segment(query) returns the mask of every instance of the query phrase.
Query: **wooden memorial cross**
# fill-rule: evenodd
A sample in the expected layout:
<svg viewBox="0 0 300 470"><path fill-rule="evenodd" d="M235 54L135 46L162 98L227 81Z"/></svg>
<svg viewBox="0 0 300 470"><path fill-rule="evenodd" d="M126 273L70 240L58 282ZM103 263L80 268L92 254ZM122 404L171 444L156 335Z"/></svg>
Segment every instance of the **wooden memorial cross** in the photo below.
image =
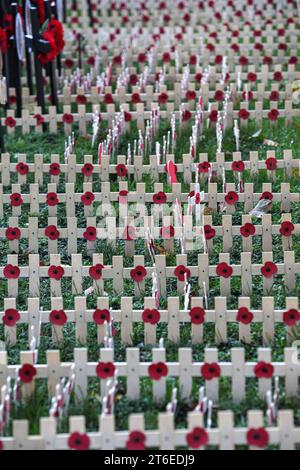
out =
<svg viewBox="0 0 300 470"><path fill-rule="evenodd" d="M40 37L39 28L38 11L36 7L31 5L29 0L26 3L26 10L25 12L27 24L25 40L26 40L26 46L29 51L33 51L34 55L35 73L38 106L40 106L43 114L46 111L45 106L45 100L43 79L42 66L41 62L38 58L38 53L46 53L50 51L50 46L48 42ZM52 78L50 76L50 81ZM52 92L52 86L51 89Z"/></svg>

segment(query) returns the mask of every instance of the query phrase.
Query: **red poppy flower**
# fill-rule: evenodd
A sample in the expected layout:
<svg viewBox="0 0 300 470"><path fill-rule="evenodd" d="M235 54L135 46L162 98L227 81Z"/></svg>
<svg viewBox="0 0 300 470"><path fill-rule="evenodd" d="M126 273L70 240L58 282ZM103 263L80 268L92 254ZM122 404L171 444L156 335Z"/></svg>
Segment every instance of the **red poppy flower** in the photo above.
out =
<svg viewBox="0 0 300 470"><path fill-rule="evenodd" d="M240 48L238 44L234 43L231 45L231 49L235 52L238 53L240 50Z"/></svg>
<svg viewBox="0 0 300 470"><path fill-rule="evenodd" d="M15 207L21 206L21 205L23 202L21 195L22 194L16 193L14 193L10 195L10 197L11 205Z"/></svg>
<svg viewBox="0 0 300 470"><path fill-rule="evenodd" d="M64 311L65 310L53 310L50 312L49 319L50 323L51 323L58 326L63 326L67 321L67 317Z"/></svg>
<svg viewBox="0 0 300 470"><path fill-rule="evenodd" d="M241 225L240 231L241 235L246 238L255 234L255 226L251 223L245 223L242 227Z"/></svg>
<svg viewBox="0 0 300 470"><path fill-rule="evenodd" d="M281 235L286 237L290 237L295 229L294 225L292 222L288 221L283 221L285 222L282 222L279 230Z"/></svg>
<svg viewBox="0 0 300 470"><path fill-rule="evenodd" d="M71 59L65 59L64 64L65 68L72 69L74 65L74 61Z"/></svg>
<svg viewBox="0 0 300 470"><path fill-rule="evenodd" d="M47 29L47 30L54 38L56 46L56 55L60 54L64 48L65 43L64 38L64 32L62 24L59 20L53 18L48 22Z"/></svg>
<svg viewBox="0 0 300 470"><path fill-rule="evenodd" d="M186 122L190 120L192 116L191 112L188 110L184 110L182 113L182 122Z"/></svg>
<svg viewBox="0 0 300 470"><path fill-rule="evenodd" d="M44 117L43 116L39 114L35 114L34 117L36 120L36 124L37 126L41 126L45 121Z"/></svg>
<svg viewBox="0 0 300 470"><path fill-rule="evenodd" d="M294 65L296 65L298 62L298 58L296 56L292 56L289 60L289 64Z"/></svg>
<svg viewBox="0 0 300 470"><path fill-rule="evenodd" d="M62 116L62 121L67 124L72 124L74 120L74 118L72 114L70 113L64 113L63 118Z"/></svg>
<svg viewBox="0 0 300 470"><path fill-rule="evenodd" d="M159 380L163 377L166 377L168 374L168 368L166 364L162 362L157 362L159 363L152 363L148 368L148 373L151 379L155 380Z"/></svg>
<svg viewBox="0 0 300 470"><path fill-rule="evenodd" d="M96 375L101 379L106 379L114 376L115 372L115 365L111 362L99 362L97 366L96 367Z"/></svg>
<svg viewBox="0 0 300 470"><path fill-rule="evenodd" d="M209 225L204 225L204 231L205 239L208 240L209 240L215 237L216 232L214 228L213 228Z"/></svg>
<svg viewBox="0 0 300 470"><path fill-rule="evenodd" d="M203 308L199 307L194 307L190 310L189 314L191 321L192 324L196 324L199 325L204 323L205 319L205 311Z"/></svg>
<svg viewBox="0 0 300 470"><path fill-rule="evenodd" d="M3 271L4 277L7 279L15 279L19 278L20 274L20 270L18 266L10 265L12 264L8 264L4 267Z"/></svg>
<svg viewBox="0 0 300 470"><path fill-rule="evenodd" d="M90 241L95 241L97 238L97 231L95 227L90 226L91 227L87 227L86 231L83 233L83 237L87 240Z"/></svg>
<svg viewBox="0 0 300 470"><path fill-rule="evenodd" d="M147 274L147 269L146 271L145 267L138 265L140 266L137 266L130 271L130 275L133 281L137 282L139 283L143 281Z"/></svg>
<svg viewBox="0 0 300 470"><path fill-rule="evenodd" d="M96 265L89 268L89 274L92 279L96 280L100 280L102 277L102 271L104 268L105 267L101 264L96 264Z"/></svg>
<svg viewBox="0 0 300 470"><path fill-rule="evenodd" d="M270 157L265 161L266 165L266 168L269 170L276 170L277 166L277 162L276 158L272 157Z"/></svg>
<svg viewBox="0 0 300 470"><path fill-rule="evenodd" d="M242 91L242 99L245 101L249 101L253 100L253 92L251 91L247 91L249 92L244 91L243 93Z"/></svg>
<svg viewBox="0 0 300 470"><path fill-rule="evenodd" d="M211 380L215 378L219 378L221 375L221 369L218 363L204 363L201 368L201 373L202 377L206 380Z"/></svg>
<svg viewBox="0 0 300 470"><path fill-rule="evenodd" d="M257 80L257 76L256 73L252 72L249 72L247 75L247 80L252 83L253 83Z"/></svg>
<svg viewBox="0 0 300 470"><path fill-rule="evenodd" d="M48 42L48 43L50 47L48 51L46 52L39 52L38 55L38 60L44 65L50 62L53 62L55 58L59 53L59 49L58 48L54 37L53 34L48 31L45 31L42 35L42 39L43 39Z"/></svg>
<svg viewBox="0 0 300 470"><path fill-rule="evenodd" d="M224 92L221 90L217 90L215 93L214 97L215 101L223 101L224 99Z"/></svg>
<svg viewBox="0 0 300 470"><path fill-rule="evenodd" d="M90 163L85 163L81 170L82 174L88 177L92 175L94 168L94 166Z"/></svg>
<svg viewBox="0 0 300 470"><path fill-rule="evenodd" d="M63 277L64 273L64 271L63 267L59 266L57 266L51 265L48 270L48 274L49 278L57 280L59 280Z"/></svg>
<svg viewBox="0 0 300 470"><path fill-rule="evenodd" d="M110 313L108 309L102 309L96 308L93 314L93 321L98 325L103 325L105 321L108 323L110 322Z"/></svg>
<svg viewBox="0 0 300 470"><path fill-rule="evenodd" d="M140 431L131 431L129 435L129 439L126 443L126 449L129 450L144 450L146 449L145 444L146 437L144 433Z"/></svg>
<svg viewBox="0 0 300 470"><path fill-rule="evenodd" d="M176 267L174 271L174 275L176 276L178 280L182 282L185 281L185 274L188 280L189 279L191 274L190 270L183 265L180 265Z"/></svg>
<svg viewBox="0 0 300 470"><path fill-rule="evenodd" d="M20 239L21 235L21 232L19 228L17 227L10 227L8 228L7 228L5 233L6 237L9 241L16 240Z"/></svg>
<svg viewBox="0 0 300 470"><path fill-rule="evenodd" d="M197 64L197 56L193 54L193 55L190 56L189 61L189 65L194 66Z"/></svg>
<svg viewBox="0 0 300 470"><path fill-rule="evenodd" d="M222 64L223 60L223 56L221 55L216 55L215 60L215 64L218 65Z"/></svg>
<svg viewBox="0 0 300 470"><path fill-rule="evenodd" d="M272 193L271 193L267 191L265 191L265 193L264 191L260 197L260 200L265 199L267 199L271 201L273 200L273 196Z"/></svg>
<svg viewBox="0 0 300 470"><path fill-rule="evenodd" d="M175 234L175 230L173 226L169 226L165 227L162 227L160 230L161 237L164 239L169 239L173 238Z"/></svg>
<svg viewBox="0 0 300 470"><path fill-rule="evenodd" d="M231 276L233 272L233 268L225 262L222 262L218 264L216 268L216 274L221 277L227 278L231 277Z"/></svg>
<svg viewBox="0 0 300 470"><path fill-rule="evenodd" d="M216 110L212 110L210 113L209 118L211 122L217 122L218 118L218 111Z"/></svg>
<svg viewBox="0 0 300 470"><path fill-rule="evenodd" d="M246 438L247 438L247 444L253 446L260 447L258 448L263 448L267 446L269 441L269 435L266 429L262 427L258 428L252 428L248 430Z"/></svg>
<svg viewBox="0 0 300 470"><path fill-rule="evenodd" d="M209 169L211 168L211 164L209 162L205 161L198 164L198 172L201 173L208 173Z"/></svg>
<svg viewBox="0 0 300 470"><path fill-rule="evenodd" d="M111 104L115 103L114 102L113 97L111 93L106 93L104 96L104 102L106 105Z"/></svg>
<svg viewBox="0 0 300 470"><path fill-rule="evenodd" d="M264 277L269 278L270 278L277 274L278 270L276 264L270 261L266 262L265 263L261 269L261 273Z"/></svg>
<svg viewBox="0 0 300 470"><path fill-rule="evenodd" d="M19 370L18 374L20 378L21 382L26 383L31 383L33 379L36 375L37 373L36 369L33 365L29 364L24 364Z"/></svg>
<svg viewBox="0 0 300 470"><path fill-rule="evenodd" d="M253 313L249 311L250 310L246 307L240 307L238 310L236 320L241 323L247 325L251 323L254 317Z"/></svg>
<svg viewBox="0 0 300 470"><path fill-rule="evenodd" d="M243 56L242 55L239 59L239 64L243 66L244 66L248 65L249 61L247 57Z"/></svg>
<svg viewBox="0 0 300 470"><path fill-rule="evenodd" d="M95 58L94 56L90 56L87 60L87 64L93 66L95 65Z"/></svg>
<svg viewBox="0 0 300 470"><path fill-rule="evenodd" d="M132 119L132 114L130 112L124 111L123 114L124 114L124 118L125 122L130 122Z"/></svg>
<svg viewBox="0 0 300 470"><path fill-rule="evenodd" d="M17 101L16 96L13 95L9 96L8 101L8 102L10 105L14 105L16 102Z"/></svg>
<svg viewBox="0 0 300 470"><path fill-rule="evenodd" d="M167 197L165 193L161 191L159 191L159 192L153 195L153 203L156 204L165 204L167 201Z"/></svg>
<svg viewBox="0 0 300 470"><path fill-rule="evenodd" d="M226 194L225 198L225 202L230 205L234 205L237 201L238 203L238 194L234 191L230 191Z"/></svg>
<svg viewBox="0 0 300 470"><path fill-rule="evenodd" d="M56 193L52 192L51 192L46 195L46 202L48 206L54 206L58 204L59 202L58 198Z"/></svg>
<svg viewBox="0 0 300 470"><path fill-rule="evenodd" d="M76 103L79 104L87 104L87 97L83 95L77 95L76 98Z"/></svg>
<svg viewBox="0 0 300 470"><path fill-rule="evenodd" d="M274 368L272 364L262 361L261 361L257 363L254 368L254 373L257 378L270 378L272 377L274 372Z"/></svg>
<svg viewBox="0 0 300 470"><path fill-rule="evenodd" d="M140 53L138 54L138 58L137 58L139 63L145 63L147 60L147 55L144 53Z"/></svg>
<svg viewBox="0 0 300 470"><path fill-rule="evenodd" d="M85 205L91 205L95 199L94 193L86 191L81 197L81 202Z"/></svg>
<svg viewBox="0 0 300 470"><path fill-rule="evenodd" d="M16 324L20 319L20 315L18 311L15 309L11 308L5 310L4 315L2 320L3 320L4 325L11 327L15 326Z"/></svg>
<svg viewBox="0 0 300 470"><path fill-rule="evenodd" d="M131 74L129 79L130 85L135 86L138 82L139 78L138 80L138 75L136 74Z"/></svg>
<svg viewBox="0 0 300 470"><path fill-rule="evenodd" d="M12 117L10 116L6 118L4 122L5 126L12 128L14 128L16 125L16 120Z"/></svg>
<svg viewBox="0 0 300 470"><path fill-rule="evenodd" d="M196 427L190 432L186 434L186 441L188 445L189 448L194 449L198 449L208 444L208 435L204 428Z"/></svg>
<svg viewBox="0 0 300 470"><path fill-rule="evenodd" d="M21 162L16 165L16 171L21 175L26 175L28 173L29 169L28 165L25 163Z"/></svg>
<svg viewBox="0 0 300 470"><path fill-rule="evenodd" d="M274 90L270 93L269 98L269 100L272 101L279 101L280 97L280 95L278 91Z"/></svg>
<svg viewBox="0 0 300 470"><path fill-rule="evenodd" d="M289 310L284 312L283 315L283 320L286 325L291 326L295 326L300 320L300 314L298 310L294 309L289 309Z"/></svg>
<svg viewBox="0 0 300 470"><path fill-rule="evenodd" d="M137 93L133 93L131 99L132 103L135 104L140 103L141 101L140 94L136 92Z"/></svg>
<svg viewBox="0 0 300 470"><path fill-rule="evenodd" d="M186 92L185 99L188 101L194 101L196 98L196 92L193 90L187 90Z"/></svg>
<svg viewBox="0 0 300 470"><path fill-rule="evenodd" d="M245 165L243 161L241 160L237 161L234 161L232 164L232 170L236 172L243 172L245 168Z"/></svg>
<svg viewBox="0 0 300 470"><path fill-rule="evenodd" d="M68 441L68 447L73 450L80 451L85 451L89 449L90 445L90 439L88 435L84 433L82 434L78 432L74 432L69 436Z"/></svg>
<svg viewBox="0 0 300 470"><path fill-rule="evenodd" d="M120 177L126 177L128 173L128 171L125 165L126 164L118 164L115 169L116 171L117 176Z"/></svg>
<svg viewBox="0 0 300 470"><path fill-rule="evenodd" d="M164 104L168 102L168 94L164 92L162 93L158 96L158 101L160 104Z"/></svg>
<svg viewBox="0 0 300 470"><path fill-rule="evenodd" d="M272 109L268 114L269 120L274 121L276 121L279 117L279 111L276 109Z"/></svg>
<svg viewBox="0 0 300 470"><path fill-rule="evenodd" d="M160 319L160 314L158 310L156 309L145 309L142 314L142 320L146 323L148 323L154 325L158 323Z"/></svg>
<svg viewBox="0 0 300 470"><path fill-rule="evenodd" d="M51 164L50 165L50 171L49 171L52 176L58 176L60 173L60 164L58 163L53 163Z"/></svg>
<svg viewBox="0 0 300 470"><path fill-rule="evenodd" d="M263 64L266 65L271 65L273 62L273 58L270 56L265 56L263 59Z"/></svg>
<svg viewBox="0 0 300 470"><path fill-rule="evenodd" d="M238 115L240 119L245 120L249 119L250 115L250 114L247 109L242 108L244 109L240 109Z"/></svg>
<svg viewBox="0 0 300 470"><path fill-rule="evenodd" d="M196 83L200 83L202 80L203 75L201 74L203 73L199 72L195 74L195 81Z"/></svg>
<svg viewBox="0 0 300 470"><path fill-rule="evenodd" d="M122 59L121 55L116 55L118 56L113 57L113 64L116 65L121 65L122 63Z"/></svg>
<svg viewBox="0 0 300 470"><path fill-rule="evenodd" d="M47 237L51 240L57 240L59 237L60 233L55 225L51 225L47 227L46 228L44 232L46 237Z"/></svg>
<svg viewBox="0 0 300 470"><path fill-rule="evenodd" d="M259 50L257 51L262 51L264 47L262 43L260 43L258 42L254 44L254 49Z"/></svg>
<svg viewBox="0 0 300 470"><path fill-rule="evenodd" d="M214 44L210 43L207 43L206 47L208 51L209 50L211 52L212 52L216 49L215 48Z"/></svg>
<svg viewBox="0 0 300 470"><path fill-rule="evenodd" d="M279 71L275 71L273 77L274 81L281 81L283 80L283 76L281 72Z"/></svg>

